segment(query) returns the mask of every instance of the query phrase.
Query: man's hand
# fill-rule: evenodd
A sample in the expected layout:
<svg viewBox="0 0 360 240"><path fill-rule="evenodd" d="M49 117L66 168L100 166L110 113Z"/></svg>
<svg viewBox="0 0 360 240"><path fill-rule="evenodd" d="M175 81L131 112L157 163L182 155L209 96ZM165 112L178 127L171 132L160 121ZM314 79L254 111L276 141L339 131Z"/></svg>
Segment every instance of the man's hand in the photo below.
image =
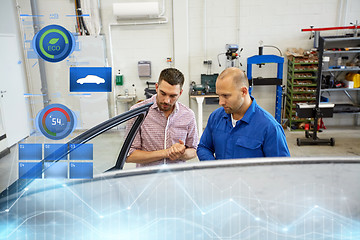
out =
<svg viewBox="0 0 360 240"><path fill-rule="evenodd" d="M183 141L179 139L179 143L177 143L173 144L170 148L167 149L168 155L171 161L177 160L181 158L181 157L185 152L186 147L185 146Z"/></svg>

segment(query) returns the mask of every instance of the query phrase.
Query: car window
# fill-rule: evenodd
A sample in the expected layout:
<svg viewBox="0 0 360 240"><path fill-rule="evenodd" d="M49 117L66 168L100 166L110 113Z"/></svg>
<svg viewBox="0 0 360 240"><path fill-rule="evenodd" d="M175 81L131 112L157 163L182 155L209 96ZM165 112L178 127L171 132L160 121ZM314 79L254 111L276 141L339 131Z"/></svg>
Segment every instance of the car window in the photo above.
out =
<svg viewBox="0 0 360 240"><path fill-rule="evenodd" d="M29 184L35 180L41 179L45 180L54 179L61 181L81 179L92 179L94 175L107 171L123 169L128 152L135 136L147 114L148 110L152 103L150 103L126 112L104 122L78 135L68 142L64 143L23 143L19 144L19 179L12 184L0 194L0 198L4 198L11 194L23 191ZM33 158L29 158L21 159L22 154L30 153ZM30 160L32 159L43 159L41 160Z"/></svg>
<svg viewBox="0 0 360 240"><path fill-rule="evenodd" d="M93 162L93 176L100 174L114 167L117 161L120 152L128 133L128 128L126 127L131 127L136 118L136 117L130 119L126 122L119 125L103 133L92 139L79 148L80 154L86 155L87 154L89 155L92 151L92 160L88 161L84 158L83 162ZM69 159L71 162L71 157L72 153L69 153ZM124 168L127 164L125 163ZM90 151L89 153L86 151Z"/></svg>

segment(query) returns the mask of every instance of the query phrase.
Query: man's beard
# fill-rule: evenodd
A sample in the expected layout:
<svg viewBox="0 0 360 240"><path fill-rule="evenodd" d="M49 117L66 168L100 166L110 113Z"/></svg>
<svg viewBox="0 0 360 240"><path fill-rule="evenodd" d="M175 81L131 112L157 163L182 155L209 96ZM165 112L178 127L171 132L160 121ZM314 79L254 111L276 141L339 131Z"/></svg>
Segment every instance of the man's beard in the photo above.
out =
<svg viewBox="0 0 360 240"><path fill-rule="evenodd" d="M162 111L166 111L171 110L171 107L173 107L169 104L161 103L159 104L158 105L159 109Z"/></svg>

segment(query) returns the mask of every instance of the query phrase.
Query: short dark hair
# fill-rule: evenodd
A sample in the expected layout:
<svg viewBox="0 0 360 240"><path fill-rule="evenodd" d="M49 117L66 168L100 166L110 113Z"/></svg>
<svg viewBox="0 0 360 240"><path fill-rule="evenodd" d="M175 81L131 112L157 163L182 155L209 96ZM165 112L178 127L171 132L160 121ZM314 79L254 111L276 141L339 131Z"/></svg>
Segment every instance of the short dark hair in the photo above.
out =
<svg viewBox="0 0 360 240"><path fill-rule="evenodd" d="M170 84L171 85L180 85L180 87L181 89L184 83L184 76L178 69L172 68L167 68L161 71L158 82L160 84L161 81L163 80Z"/></svg>

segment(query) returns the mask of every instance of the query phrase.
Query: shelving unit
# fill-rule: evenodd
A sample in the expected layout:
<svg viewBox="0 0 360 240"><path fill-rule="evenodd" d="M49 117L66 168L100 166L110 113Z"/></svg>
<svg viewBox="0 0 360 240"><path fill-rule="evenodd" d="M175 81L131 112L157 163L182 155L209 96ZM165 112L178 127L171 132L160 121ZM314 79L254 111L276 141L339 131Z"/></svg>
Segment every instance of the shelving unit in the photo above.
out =
<svg viewBox="0 0 360 240"><path fill-rule="evenodd" d="M358 121L360 113L360 88L331 88L327 89L321 89L321 95L323 95L323 93L344 93L344 95L352 102L345 105L343 101L340 103L335 102L332 97L330 97L330 101L334 103L335 103L334 112L334 114L342 114L353 115L354 117L353 123L354 125L358 125ZM354 94L350 94L351 91Z"/></svg>
<svg viewBox="0 0 360 240"><path fill-rule="evenodd" d="M333 99L329 99L335 104L334 113L356 114L354 123L357 123L357 115L359 114L360 104L359 100L360 100L359 94L360 92L360 88L323 88L326 87L330 87L328 82L323 80L332 78L331 82L340 82L345 80L345 75L348 73L360 72L360 66L353 63L359 61L360 51L360 37L345 37L343 38L334 38L326 39L326 41L332 41L337 47L332 50L327 50L323 52L323 56L329 57L329 67L323 69L321 77L322 83L321 95L326 92L338 92L343 93L350 100L353 107L353 111L347 110L342 111ZM339 60L343 58L347 59L344 61L340 61L342 65L339 65ZM348 48L349 46L354 48ZM350 91L352 94L351 96ZM351 106L347 107L350 108Z"/></svg>
<svg viewBox="0 0 360 240"><path fill-rule="evenodd" d="M288 128L291 130L302 130L303 123L308 123L313 119L309 118L298 118L296 115L296 103L306 102L309 103L314 103L316 100L316 80L318 67L318 63L317 59L311 59L300 57L302 58L290 56L288 59L287 84L286 117L288 120Z"/></svg>
<svg viewBox="0 0 360 240"><path fill-rule="evenodd" d="M323 70L322 73L326 73L337 72L356 72L360 71L360 68L345 68L343 69L331 69Z"/></svg>
<svg viewBox="0 0 360 240"><path fill-rule="evenodd" d="M360 37L346 37L348 36L341 37L335 36L337 37L320 37L319 40L318 56L319 60L318 69L316 95L316 102L315 107L311 110L309 115L314 118L314 122L313 133L309 134L307 130L304 139L297 138L297 145L308 145L329 144L334 147L335 143L335 139L332 138L328 139L321 139L317 137L318 129L318 120L323 117L324 113L321 109L320 104L320 99L322 92L326 91L326 89L322 90L322 85L327 81L324 75L329 73L334 79L329 82L334 83L336 79L340 75L335 75L334 72L346 72L348 64L342 61L350 58L338 57L337 62L333 61L336 56L337 55L333 55L332 59L325 59L328 61L325 62L323 57L327 55L348 53L348 51L353 51L357 54L357 52L360 48ZM357 64L353 64L352 61L356 62L355 56L349 63L354 65L349 68L352 69L358 69Z"/></svg>

